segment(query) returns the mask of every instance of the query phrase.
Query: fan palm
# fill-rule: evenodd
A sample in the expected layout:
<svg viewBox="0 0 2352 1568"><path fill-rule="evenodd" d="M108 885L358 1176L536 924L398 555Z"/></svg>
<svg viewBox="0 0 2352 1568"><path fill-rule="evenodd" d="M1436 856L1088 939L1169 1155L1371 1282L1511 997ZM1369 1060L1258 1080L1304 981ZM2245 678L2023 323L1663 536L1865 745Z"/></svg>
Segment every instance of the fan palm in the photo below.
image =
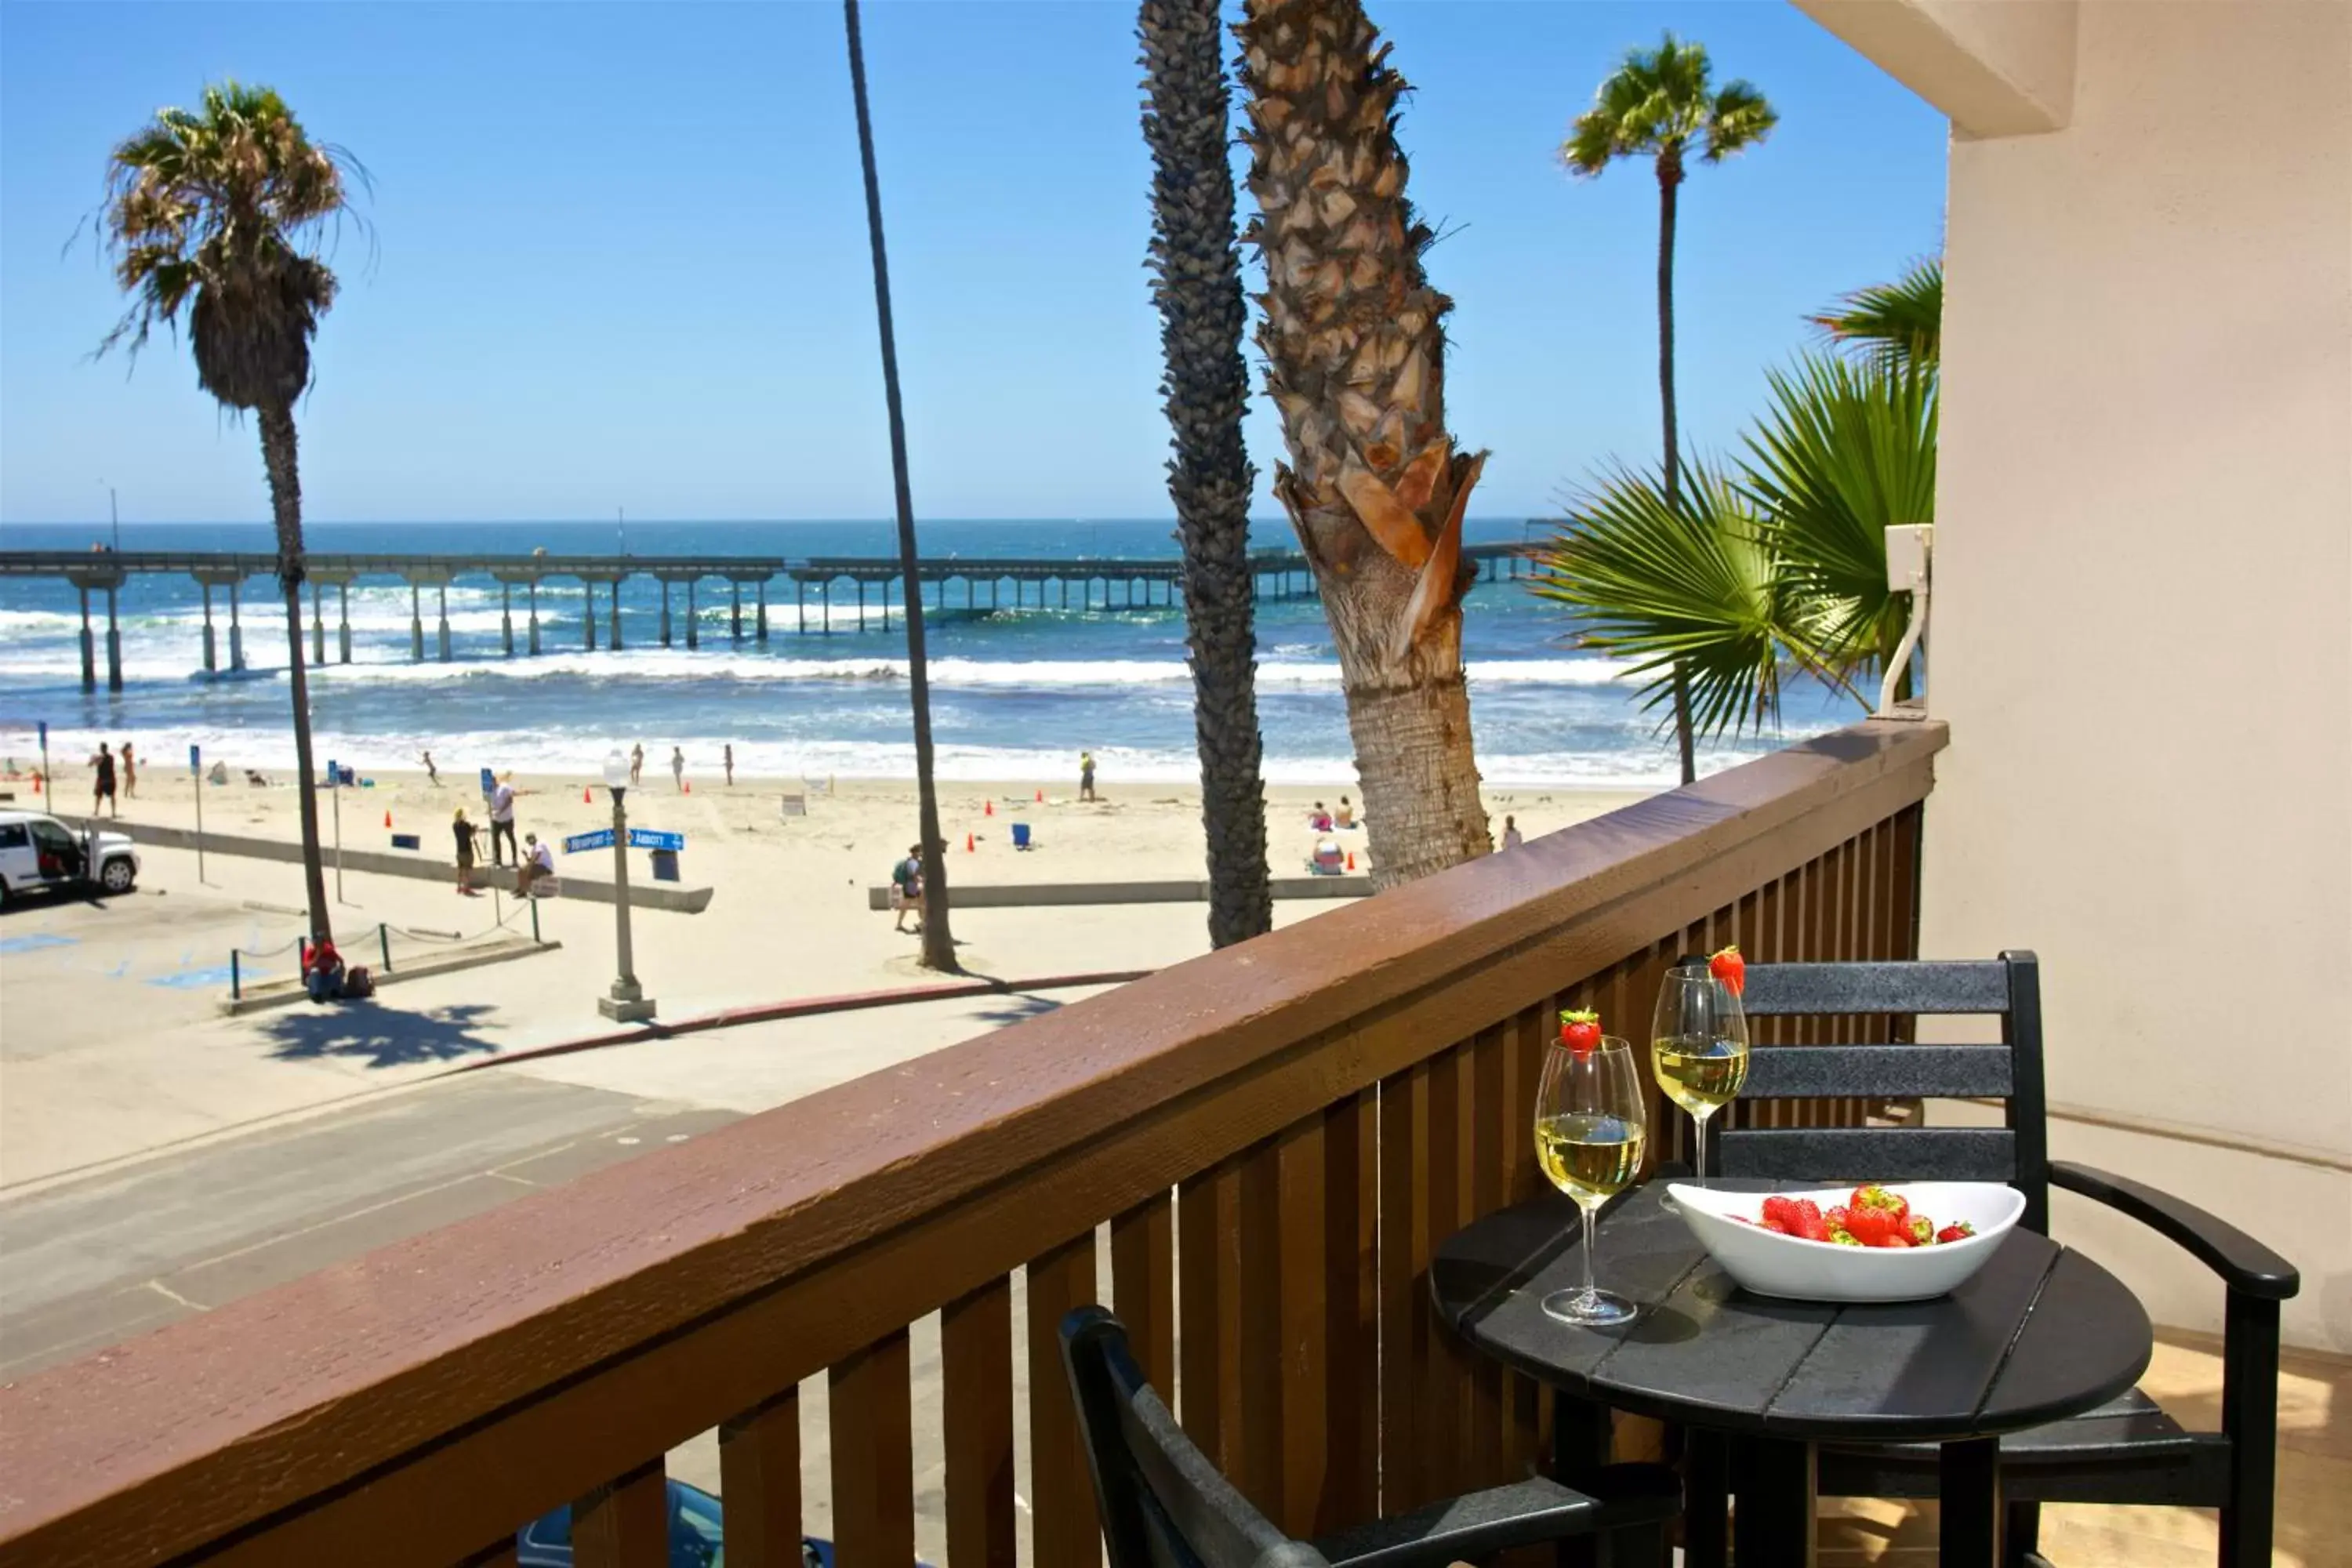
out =
<svg viewBox="0 0 2352 1568"><path fill-rule="evenodd" d="M1395 137L1398 105L1407 88L1358 0L1247 0L1238 30L1248 117L1249 184L1260 210L1247 235L1266 267L1258 343L1266 359L1266 388L1280 416L1289 463L1277 466L1274 484L1316 574L1340 664L1377 887L1391 886L1490 852L1461 655L1461 602L1475 577L1460 551L1463 517L1486 455L1461 451L1444 425L1443 322L1452 302L1430 285L1422 259L1433 237L1406 199L1407 163Z"/></svg>
<svg viewBox="0 0 2352 1568"><path fill-rule="evenodd" d="M1843 297L1832 309L1810 320L1834 343L1857 349L1864 355L1882 357L1894 366L1938 366L1943 279L1941 258L1931 258L1918 263L1899 280L1858 289Z"/></svg>
<svg viewBox="0 0 2352 1568"><path fill-rule="evenodd" d="M349 212L345 173L364 174L340 148L314 142L276 91L229 81L205 89L198 110L167 108L113 150L109 161L100 220L102 238L131 307L100 347L136 353L158 323L177 331L184 315L200 386L230 410L256 416L272 500L279 581L289 614L289 677L310 926L313 942L331 937L320 843L299 597L305 569L294 405L312 380L310 342L337 293L337 279L316 252L328 226Z"/></svg>
<svg viewBox="0 0 2352 1568"><path fill-rule="evenodd" d="M1270 930L1272 914L1259 724L1255 696L1254 584L1248 556L1248 513L1255 479L1242 435L1249 383L1241 348L1246 312L1236 240L1234 186L1228 155L1230 97L1224 72L1219 0L1142 0L1138 26L1149 96L1142 124L1153 160L1153 234L1150 263L1163 325L1164 396L1175 449L1167 469L1184 553L1184 594L1201 770L1213 946L1223 947Z"/></svg>
<svg viewBox="0 0 2352 1568"><path fill-rule="evenodd" d="M1670 512L1677 498L1681 473L1676 421L1673 275L1678 192L1690 157L1712 164L1767 140L1778 116L1757 89L1741 79L1713 88L1711 62L1703 46L1679 40L1669 31L1656 49L1631 49L1618 69L1599 87L1592 108L1576 119L1559 153L1573 175L1595 179L1620 158L1646 158L1652 162L1659 187L1660 207L1657 277L1664 493ZM1690 702L1677 683L1675 710L1682 776L1686 784L1696 776Z"/></svg>

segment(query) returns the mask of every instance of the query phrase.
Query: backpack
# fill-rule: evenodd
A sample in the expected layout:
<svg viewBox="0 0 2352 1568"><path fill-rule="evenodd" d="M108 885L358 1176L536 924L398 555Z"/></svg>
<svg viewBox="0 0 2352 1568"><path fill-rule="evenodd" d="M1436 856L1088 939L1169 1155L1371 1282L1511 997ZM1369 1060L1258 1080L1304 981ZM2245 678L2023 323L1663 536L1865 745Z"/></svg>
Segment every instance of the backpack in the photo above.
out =
<svg viewBox="0 0 2352 1568"><path fill-rule="evenodd" d="M347 998L370 998L375 990L371 973L366 967L354 967L347 971L342 985L342 995Z"/></svg>

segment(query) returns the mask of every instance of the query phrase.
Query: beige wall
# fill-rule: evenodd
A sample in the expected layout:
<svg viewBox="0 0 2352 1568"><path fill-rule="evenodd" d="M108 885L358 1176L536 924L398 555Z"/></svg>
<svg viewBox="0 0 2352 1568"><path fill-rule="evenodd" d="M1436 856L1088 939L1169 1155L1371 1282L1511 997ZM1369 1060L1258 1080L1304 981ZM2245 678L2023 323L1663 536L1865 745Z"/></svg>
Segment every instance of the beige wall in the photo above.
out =
<svg viewBox="0 0 2352 1568"><path fill-rule="evenodd" d="M1950 156L1943 426L1928 706L1952 725L1926 834L1924 949L1951 955L2032 946L2043 957L2053 1100L2054 1151L2177 1189L2289 1253L2305 1283L2285 1315L2291 1340L2352 1352L2352 7L2331 0L2091 0L2058 6L1885 0L1971 38L2019 14L2004 77L2028 82L2058 12L2074 16L2072 100L2063 127L2042 134L1975 136L1960 112ZM2067 1200L2060 1231L2126 1276L2160 1322L2218 1328L2220 1290L2166 1245ZM1827 3L1805 8L1867 49ZM1897 73L1935 100L1933 69Z"/></svg>

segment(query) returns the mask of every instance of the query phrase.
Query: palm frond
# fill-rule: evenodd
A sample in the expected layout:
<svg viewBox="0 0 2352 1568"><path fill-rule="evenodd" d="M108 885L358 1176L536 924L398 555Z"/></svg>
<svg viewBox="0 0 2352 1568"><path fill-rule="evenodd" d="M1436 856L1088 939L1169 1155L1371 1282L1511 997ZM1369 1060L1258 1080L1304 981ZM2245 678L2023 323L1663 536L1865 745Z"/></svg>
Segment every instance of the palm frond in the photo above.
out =
<svg viewBox="0 0 2352 1568"><path fill-rule="evenodd" d="M1938 365L1943 275L1940 257L1919 261L1899 280L1855 290L1842 297L1831 310L1809 319L1834 344L1855 347L1867 356L1883 359L1892 364Z"/></svg>
<svg viewBox="0 0 2352 1568"><path fill-rule="evenodd" d="M1703 159L1714 163L1766 141L1778 121L1778 115L1758 89L1742 79L1727 84L1708 101L1703 130Z"/></svg>
<svg viewBox="0 0 2352 1568"><path fill-rule="evenodd" d="M1597 177L1614 159L1675 153L1696 140L1706 161L1713 162L1765 140L1778 117L1753 85L1735 80L1718 92L1711 89L1711 62L1703 45L1681 39L1669 31L1656 48L1631 48L1616 70L1599 86L1592 108L1575 120L1559 153L1565 165L1578 177Z"/></svg>

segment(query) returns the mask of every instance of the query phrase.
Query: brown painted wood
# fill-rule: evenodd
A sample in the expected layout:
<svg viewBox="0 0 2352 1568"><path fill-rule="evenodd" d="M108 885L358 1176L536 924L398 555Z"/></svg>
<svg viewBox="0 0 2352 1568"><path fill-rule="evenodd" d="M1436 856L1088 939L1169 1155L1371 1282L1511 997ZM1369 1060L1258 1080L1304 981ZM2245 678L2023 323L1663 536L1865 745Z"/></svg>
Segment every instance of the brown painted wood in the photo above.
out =
<svg viewBox="0 0 2352 1568"><path fill-rule="evenodd" d="M1285 1327L1282 1315L1283 1247L1279 1140L1270 1139L1241 1155L1236 1224L1239 1237L1237 1358L1239 1373L1238 1402L1228 1446L1234 1458L1227 1476L1267 1517L1279 1519L1284 1508Z"/></svg>
<svg viewBox="0 0 2352 1568"><path fill-rule="evenodd" d="M1469 1490L1474 1486L1467 1451L1472 1380L1481 1360L1444 1323L1426 1322L1418 1436L1413 1439L1423 1447L1424 1475L1432 1498ZM1429 1226L1433 1245L1440 1245L1468 1221L1470 1196L1466 1176L1473 1108L1467 1050L1458 1046L1434 1058L1430 1068L1426 1180L1429 1194Z"/></svg>
<svg viewBox="0 0 2352 1568"><path fill-rule="evenodd" d="M913 1469L908 1333L901 1328L880 1338L831 1368L828 1394L835 1542L839 1568L895 1568L914 1559Z"/></svg>
<svg viewBox="0 0 2352 1568"><path fill-rule="evenodd" d="M588 1492L574 1502L572 1514L573 1559L580 1568L667 1568L668 1556L667 1486L663 1463L657 1458Z"/></svg>
<svg viewBox="0 0 2352 1568"><path fill-rule="evenodd" d="M1376 1226L1379 1121L1377 1089L1365 1089L1328 1110L1324 1118L1325 1181L1324 1289L1326 1314L1321 1334L1327 1382L1326 1427L1328 1465L1314 1527L1319 1536L1379 1518L1379 1277Z"/></svg>
<svg viewBox="0 0 2352 1568"><path fill-rule="evenodd" d="M1133 1352L1152 1386L1172 1404L1177 1389L1174 1209L1171 1194L1163 1190L1111 1221L1112 1304L1128 1330Z"/></svg>
<svg viewBox="0 0 2352 1568"><path fill-rule="evenodd" d="M1869 726L1806 745L1326 917L1311 931L1270 937L798 1103L788 1117L761 1117L162 1331L141 1346L0 1390L0 1561L143 1563L193 1549L267 1515L280 1521L228 1553L252 1562L304 1553L353 1564L395 1560L391 1542L407 1530L409 1555L453 1557L621 1467L728 1417L751 1388L783 1386L1010 1267L1044 1237L1102 1219L1375 1079L1643 943L1674 911L1713 907L1924 796L1941 726Z"/></svg>
<svg viewBox="0 0 2352 1568"><path fill-rule="evenodd" d="M1096 1300L1096 1239L1090 1229L1035 1257L1026 1268L1033 1549L1034 1568L1100 1568L1101 1543L1088 1463L1066 1376L1063 1375L1058 1325L1070 1310ZM890 1564L894 1568L912 1559L911 1541L907 1553ZM849 1562L842 1568L863 1568Z"/></svg>
<svg viewBox="0 0 2352 1568"><path fill-rule="evenodd" d="M1016 1562L1012 1299L1009 1279L1001 1277L949 1304L941 1313L942 1414L948 1557L965 1568L1013 1568ZM1059 1376L1058 1358L1034 1375Z"/></svg>
<svg viewBox="0 0 2352 1568"><path fill-rule="evenodd" d="M1329 1407L1331 1370L1328 1340L1331 1311L1328 1142L1325 1116L1319 1112L1286 1129L1271 1145L1276 1181L1272 1273L1276 1288L1274 1383L1278 1395L1271 1436L1274 1452L1259 1458L1257 1472L1276 1485L1269 1514L1285 1531L1301 1539L1319 1533L1330 1455ZM1244 1175L1244 1224L1260 1222L1246 1198L1251 1189ZM1245 1325L1244 1344L1258 1341ZM1245 1356L1245 1378L1253 1369Z"/></svg>
<svg viewBox="0 0 2352 1568"><path fill-rule="evenodd" d="M1235 1471L1239 1399L1240 1268L1238 1216L1239 1168L1229 1159L1181 1184L1179 1200L1180 1259L1179 1288L1182 1331L1180 1337L1180 1416L1187 1436L1228 1476Z"/></svg>
<svg viewBox="0 0 2352 1568"><path fill-rule="evenodd" d="M1394 1516L1420 1506L1433 1496L1421 1419L1433 1325L1426 1274L1431 1251L1428 1125L1432 1068L1424 1061L1383 1081L1380 1087L1380 1203L1381 1512Z"/></svg>
<svg viewBox="0 0 2352 1568"><path fill-rule="evenodd" d="M1482 1031L1467 1048L1469 1077L1468 1218L1474 1221L1504 1206L1506 1113L1505 1059L1509 1045L1506 1025ZM1472 1487L1493 1486L1510 1479L1503 1461L1505 1398L1502 1363L1481 1356L1473 1363L1468 1380L1468 1436L1464 1454Z"/></svg>
<svg viewBox="0 0 2352 1568"><path fill-rule="evenodd" d="M801 1439L797 1389L793 1389L720 1426L719 1438L725 1536L725 1559L731 1568L798 1568L802 1561Z"/></svg>

